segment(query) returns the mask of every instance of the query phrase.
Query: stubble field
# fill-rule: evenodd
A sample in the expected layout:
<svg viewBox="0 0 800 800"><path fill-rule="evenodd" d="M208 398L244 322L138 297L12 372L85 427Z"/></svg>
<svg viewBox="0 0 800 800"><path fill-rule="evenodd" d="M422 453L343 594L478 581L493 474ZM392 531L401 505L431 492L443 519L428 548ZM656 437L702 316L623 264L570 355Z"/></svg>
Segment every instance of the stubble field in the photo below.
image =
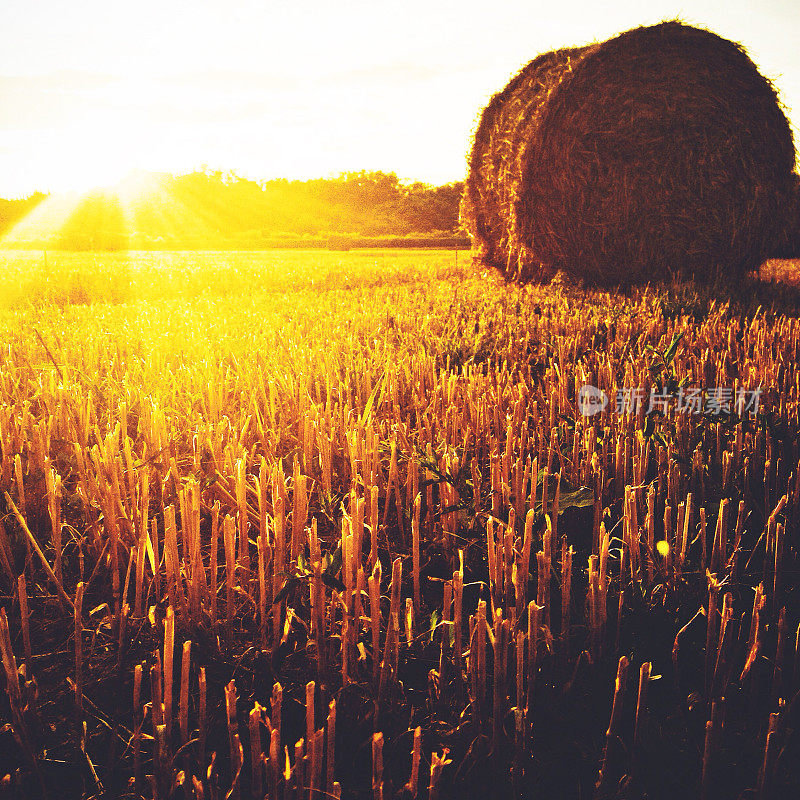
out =
<svg viewBox="0 0 800 800"><path fill-rule="evenodd" d="M797 569L800 498L800 328L797 298L780 289L743 303L710 301L685 288L620 295L563 288L509 286L461 253L424 251L75 254L0 251L0 648L1 789L9 796L279 798L352 797L766 798L798 791L800 652ZM580 413L587 384L608 401L597 415Z"/></svg>

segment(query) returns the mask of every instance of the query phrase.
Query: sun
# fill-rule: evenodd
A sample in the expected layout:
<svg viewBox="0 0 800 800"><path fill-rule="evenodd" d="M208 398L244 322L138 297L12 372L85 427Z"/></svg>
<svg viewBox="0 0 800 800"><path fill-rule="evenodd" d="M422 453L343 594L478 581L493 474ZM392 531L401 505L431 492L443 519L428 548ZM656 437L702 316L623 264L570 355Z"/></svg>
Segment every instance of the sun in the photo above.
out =
<svg viewBox="0 0 800 800"><path fill-rule="evenodd" d="M40 156L46 166L51 191L73 191L81 193L113 187L134 171L157 171L173 164L180 152L182 143L165 121L154 118L153 105L168 109L176 100L165 87L155 82L133 76L116 78L94 87L88 87L74 100L67 120L48 137L47 148Z"/></svg>
<svg viewBox="0 0 800 800"><path fill-rule="evenodd" d="M59 191L84 192L97 189L104 189L116 185L132 172L143 167L149 144L153 138L151 130L145 124L139 124L128 116L119 114L116 118L107 116L82 119L63 129L57 145L57 157L53 158L50 171L53 188Z"/></svg>

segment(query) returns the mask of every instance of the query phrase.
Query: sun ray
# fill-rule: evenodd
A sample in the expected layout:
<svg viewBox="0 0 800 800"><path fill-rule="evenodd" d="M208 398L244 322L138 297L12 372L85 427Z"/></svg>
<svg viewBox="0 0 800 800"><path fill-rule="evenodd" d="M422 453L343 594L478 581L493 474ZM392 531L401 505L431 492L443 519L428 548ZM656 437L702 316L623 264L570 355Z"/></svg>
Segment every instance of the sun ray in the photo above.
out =
<svg viewBox="0 0 800 800"><path fill-rule="evenodd" d="M176 177L135 171L113 186L82 193L54 194L46 199L19 221L0 238L0 247L10 249L117 250L146 247L194 244L204 247L219 241L226 232L224 210L216 206L210 190L206 196L201 187L187 187Z"/></svg>
<svg viewBox="0 0 800 800"><path fill-rule="evenodd" d="M62 229L81 202L83 195L75 192L51 195L41 202L0 237L0 247L10 249L25 249L35 247L41 248L41 244L53 240Z"/></svg>

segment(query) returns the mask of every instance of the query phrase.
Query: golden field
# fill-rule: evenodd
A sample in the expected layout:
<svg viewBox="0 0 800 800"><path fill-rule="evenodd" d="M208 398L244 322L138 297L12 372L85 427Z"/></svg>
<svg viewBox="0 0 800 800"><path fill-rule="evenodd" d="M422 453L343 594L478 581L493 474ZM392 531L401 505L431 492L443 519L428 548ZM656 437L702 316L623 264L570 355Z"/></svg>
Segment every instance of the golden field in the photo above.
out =
<svg viewBox="0 0 800 800"><path fill-rule="evenodd" d="M369 797L769 797L798 790L799 601L796 589L800 463L800 323L789 290L753 289L754 298L709 301L686 287L616 294L561 287L515 287L472 265L468 253L429 251L67 254L0 251L0 601L1 691L0 776L7 796L261 798ZM602 389L609 401L599 414L584 417L577 402L584 384ZM639 408L617 409L617 394L635 390ZM691 392L702 407L677 407Z"/></svg>

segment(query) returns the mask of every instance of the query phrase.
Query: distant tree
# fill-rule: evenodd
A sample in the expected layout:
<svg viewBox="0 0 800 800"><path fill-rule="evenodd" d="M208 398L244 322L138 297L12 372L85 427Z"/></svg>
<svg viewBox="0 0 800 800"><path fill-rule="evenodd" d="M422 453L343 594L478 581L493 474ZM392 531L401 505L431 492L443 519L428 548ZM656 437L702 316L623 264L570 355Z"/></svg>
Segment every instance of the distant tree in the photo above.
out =
<svg viewBox="0 0 800 800"><path fill-rule="evenodd" d="M48 244L68 248L117 248L140 243L149 246L169 241L180 247L257 247L267 240L308 237L326 240L330 236L392 237L457 232L461 183L437 187L419 182L404 185L395 173L364 171L343 173L335 177L300 181L281 179L258 182L232 172L205 168L187 174L160 176L160 190L140 198L130 208L123 210L113 192L93 193L83 198L63 227ZM38 195L19 201L0 201L0 231L12 224L44 197Z"/></svg>
<svg viewBox="0 0 800 800"><path fill-rule="evenodd" d="M39 192L35 192L29 196L19 199L0 199L0 235L11 228L14 224L25 216L48 196Z"/></svg>

